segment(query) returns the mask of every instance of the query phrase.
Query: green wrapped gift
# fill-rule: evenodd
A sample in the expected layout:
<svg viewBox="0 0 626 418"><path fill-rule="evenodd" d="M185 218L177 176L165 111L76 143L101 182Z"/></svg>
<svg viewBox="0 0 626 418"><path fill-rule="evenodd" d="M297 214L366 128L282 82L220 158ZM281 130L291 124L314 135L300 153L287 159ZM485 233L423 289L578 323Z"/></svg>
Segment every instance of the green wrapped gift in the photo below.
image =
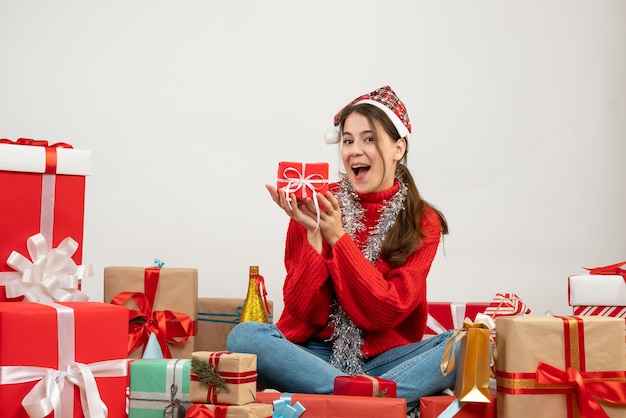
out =
<svg viewBox="0 0 626 418"><path fill-rule="evenodd" d="M166 416L177 417L185 415L185 411L191 406L189 399L190 367L190 359L139 359L131 362L130 371L129 418L162 418Z"/></svg>

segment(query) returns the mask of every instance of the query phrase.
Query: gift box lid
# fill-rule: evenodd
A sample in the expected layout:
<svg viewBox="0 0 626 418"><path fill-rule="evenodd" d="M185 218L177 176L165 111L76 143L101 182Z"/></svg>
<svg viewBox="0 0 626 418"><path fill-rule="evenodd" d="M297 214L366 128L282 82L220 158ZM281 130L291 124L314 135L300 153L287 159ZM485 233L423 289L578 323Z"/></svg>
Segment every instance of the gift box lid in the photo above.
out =
<svg viewBox="0 0 626 418"><path fill-rule="evenodd" d="M43 146L15 144L11 143L0 143L0 170L7 171L38 173L45 173L47 162L47 147ZM91 175L92 166L91 151L60 147L56 148L53 147L56 153L56 168L55 173L65 175Z"/></svg>
<svg viewBox="0 0 626 418"><path fill-rule="evenodd" d="M626 306L626 280L620 275L604 275L584 274L582 275L572 275L568 277L568 298L570 306Z"/></svg>

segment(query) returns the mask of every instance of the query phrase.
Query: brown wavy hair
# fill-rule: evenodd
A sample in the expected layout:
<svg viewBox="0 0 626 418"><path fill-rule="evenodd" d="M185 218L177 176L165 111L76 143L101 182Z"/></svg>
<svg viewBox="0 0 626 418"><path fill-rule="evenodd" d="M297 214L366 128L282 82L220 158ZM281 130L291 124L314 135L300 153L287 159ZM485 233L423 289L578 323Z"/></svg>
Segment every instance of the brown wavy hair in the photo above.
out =
<svg viewBox="0 0 626 418"><path fill-rule="evenodd" d="M405 153L396 166L396 176L401 177L407 188L407 194L403 209L399 214L393 225L387 233L383 241L380 253L382 258L394 267L402 265L407 259L411 255L421 247L422 239L425 235L421 227L420 222L426 207L430 207L435 211L441 222L441 234L448 234L448 223L442 212L422 198L418 190L412 175L406 165L408 149L408 140ZM359 104L342 109L339 126L341 133L346 119L351 113L357 113L367 118L371 128L376 146L380 154L379 138L374 121L378 121L386 133L396 141L401 139L396 128L384 111L370 104Z"/></svg>

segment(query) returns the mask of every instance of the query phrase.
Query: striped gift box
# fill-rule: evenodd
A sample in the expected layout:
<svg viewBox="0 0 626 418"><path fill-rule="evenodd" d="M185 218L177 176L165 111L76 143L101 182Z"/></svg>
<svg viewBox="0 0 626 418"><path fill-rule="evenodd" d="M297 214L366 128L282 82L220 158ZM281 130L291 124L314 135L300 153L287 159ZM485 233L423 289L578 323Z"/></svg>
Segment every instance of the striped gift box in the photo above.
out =
<svg viewBox="0 0 626 418"><path fill-rule="evenodd" d="M575 316L600 316L622 318L625 320L625 350L626 348L626 306L573 306L573 312Z"/></svg>

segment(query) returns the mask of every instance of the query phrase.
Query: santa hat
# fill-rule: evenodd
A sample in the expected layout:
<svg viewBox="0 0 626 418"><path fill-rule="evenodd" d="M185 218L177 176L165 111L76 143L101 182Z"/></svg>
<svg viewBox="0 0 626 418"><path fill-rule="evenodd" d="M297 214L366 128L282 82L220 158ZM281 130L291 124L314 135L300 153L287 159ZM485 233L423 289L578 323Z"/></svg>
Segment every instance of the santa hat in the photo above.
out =
<svg viewBox="0 0 626 418"><path fill-rule="evenodd" d="M404 104L395 93L390 86L384 86L364 95L356 98L335 115L334 120L334 127L328 130L325 137L326 143L331 144L339 142L339 129L340 116L344 109L359 104L370 104L377 107L385 112L396 128L401 137L408 140L411 132L411 126L406 108Z"/></svg>

